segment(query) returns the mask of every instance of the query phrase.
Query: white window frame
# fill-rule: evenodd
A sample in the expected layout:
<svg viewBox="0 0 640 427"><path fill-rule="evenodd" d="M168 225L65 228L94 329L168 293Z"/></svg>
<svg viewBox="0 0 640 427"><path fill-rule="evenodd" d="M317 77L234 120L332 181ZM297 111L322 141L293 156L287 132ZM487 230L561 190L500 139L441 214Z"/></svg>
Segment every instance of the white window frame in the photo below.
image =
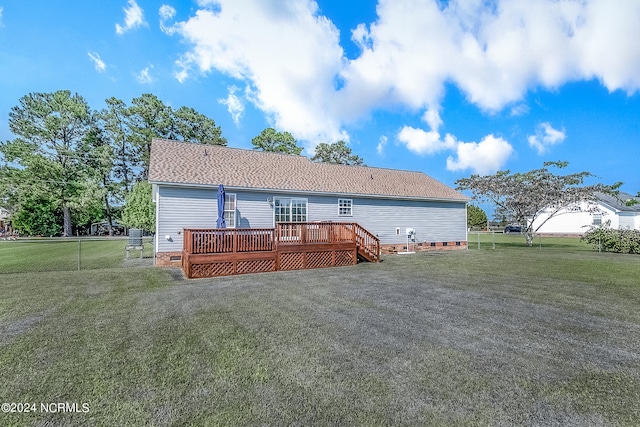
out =
<svg viewBox="0 0 640 427"><path fill-rule="evenodd" d="M300 222L298 223L308 222L309 214L309 207L307 198L295 197L273 197L273 202L274 206L273 213L273 220L274 224L281 222ZM286 200L288 203L288 212L284 214L287 217L283 220L277 220L277 217L284 215L277 212L279 203L280 203L280 206L285 206L281 203ZM298 213L294 214L294 202L302 202L304 205L303 210L305 211L302 213ZM301 216L305 217L301 220L294 220L294 216L296 217Z"/></svg>
<svg viewBox="0 0 640 427"><path fill-rule="evenodd" d="M353 215L353 199L339 198L338 201L338 216L343 217L352 217Z"/></svg>
<svg viewBox="0 0 640 427"><path fill-rule="evenodd" d="M237 195L234 193L225 193L224 214L225 221L226 225L226 228L236 228L237 214L236 216L237 208ZM234 221L231 224L230 218Z"/></svg>
<svg viewBox="0 0 640 427"><path fill-rule="evenodd" d="M602 225L602 214L600 213L595 213L594 212L593 217L592 225Z"/></svg>

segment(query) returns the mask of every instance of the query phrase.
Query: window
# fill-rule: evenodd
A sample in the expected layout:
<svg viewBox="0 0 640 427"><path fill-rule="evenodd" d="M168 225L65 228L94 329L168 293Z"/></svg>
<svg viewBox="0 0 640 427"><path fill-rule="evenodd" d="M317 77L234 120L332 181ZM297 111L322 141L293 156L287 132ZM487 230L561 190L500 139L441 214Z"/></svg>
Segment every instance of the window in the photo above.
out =
<svg viewBox="0 0 640 427"><path fill-rule="evenodd" d="M593 215L593 225L601 225L602 223L602 214L596 213L594 214Z"/></svg>
<svg viewBox="0 0 640 427"><path fill-rule="evenodd" d="M274 198L274 218L276 223L281 222L307 222L307 199L287 198Z"/></svg>
<svg viewBox="0 0 640 427"><path fill-rule="evenodd" d="M236 194L225 194L224 213L224 217L227 228L236 228Z"/></svg>
<svg viewBox="0 0 640 427"><path fill-rule="evenodd" d="M338 199L339 216L352 216L352 199Z"/></svg>

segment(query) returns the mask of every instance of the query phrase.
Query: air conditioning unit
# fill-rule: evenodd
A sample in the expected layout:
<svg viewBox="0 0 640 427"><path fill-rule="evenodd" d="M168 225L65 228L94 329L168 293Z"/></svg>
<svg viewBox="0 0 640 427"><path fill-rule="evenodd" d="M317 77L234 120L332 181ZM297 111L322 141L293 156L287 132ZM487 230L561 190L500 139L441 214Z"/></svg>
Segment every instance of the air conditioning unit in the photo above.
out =
<svg viewBox="0 0 640 427"><path fill-rule="evenodd" d="M129 229L129 240L128 245L131 246L142 246L143 229Z"/></svg>

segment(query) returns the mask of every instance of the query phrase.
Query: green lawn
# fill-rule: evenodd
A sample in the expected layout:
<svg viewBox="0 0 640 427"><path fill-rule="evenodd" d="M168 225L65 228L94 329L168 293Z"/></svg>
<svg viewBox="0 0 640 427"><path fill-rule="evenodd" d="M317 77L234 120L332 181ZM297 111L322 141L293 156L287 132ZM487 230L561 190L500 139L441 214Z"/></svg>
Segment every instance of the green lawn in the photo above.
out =
<svg viewBox="0 0 640 427"><path fill-rule="evenodd" d="M71 271L75 270L123 267L127 265L125 262L127 239L117 238L99 240L86 238L54 238L50 239L35 239L12 241L0 241L0 273L16 273L40 271ZM153 255L153 246L150 238L145 238L143 257L151 259ZM139 258L140 251L131 251L130 258Z"/></svg>
<svg viewBox="0 0 640 427"><path fill-rule="evenodd" d="M640 417L640 256L595 253L575 239L542 241L542 247L526 248L516 240L476 250L470 237L470 250L389 256L381 263L329 269L270 273L188 281L176 270L123 264L123 250L117 255L117 268L47 273L0 274L0 402L63 402L88 403L87 413L0 413L0 425L406 425L461 426L599 425L638 426Z"/></svg>

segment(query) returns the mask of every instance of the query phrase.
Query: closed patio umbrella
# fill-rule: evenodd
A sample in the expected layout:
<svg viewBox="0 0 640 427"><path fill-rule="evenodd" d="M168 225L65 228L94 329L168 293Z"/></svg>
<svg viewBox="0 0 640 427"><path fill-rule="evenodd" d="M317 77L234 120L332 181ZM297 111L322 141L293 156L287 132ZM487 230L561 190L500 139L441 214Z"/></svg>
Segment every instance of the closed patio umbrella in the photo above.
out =
<svg viewBox="0 0 640 427"><path fill-rule="evenodd" d="M224 217L225 192L223 184L219 184L217 195L218 217L217 215L216 228L226 228L226 223Z"/></svg>

